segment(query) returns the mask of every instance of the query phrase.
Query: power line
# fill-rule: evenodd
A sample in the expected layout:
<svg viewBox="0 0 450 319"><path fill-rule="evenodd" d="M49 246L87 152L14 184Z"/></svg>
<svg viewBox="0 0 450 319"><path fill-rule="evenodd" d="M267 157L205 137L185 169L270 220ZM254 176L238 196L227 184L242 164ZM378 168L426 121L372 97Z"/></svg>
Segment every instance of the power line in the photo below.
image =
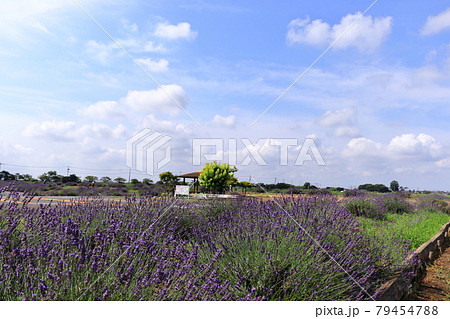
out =
<svg viewBox="0 0 450 319"><path fill-rule="evenodd" d="M112 168L110 169L86 168L74 166L39 166L21 165L4 163L0 163L0 170L2 166L9 167L25 168L34 169L66 169L67 173L74 169L78 170L91 171L115 172L128 172L128 168L116 169Z"/></svg>
<svg viewBox="0 0 450 319"><path fill-rule="evenodd" d="M12 167L29 168L45 169L49 169L64 168L68 166L54 166L50 167L40 166L35 166L19 165L3 163L0 163L4 166Z"/></svg>

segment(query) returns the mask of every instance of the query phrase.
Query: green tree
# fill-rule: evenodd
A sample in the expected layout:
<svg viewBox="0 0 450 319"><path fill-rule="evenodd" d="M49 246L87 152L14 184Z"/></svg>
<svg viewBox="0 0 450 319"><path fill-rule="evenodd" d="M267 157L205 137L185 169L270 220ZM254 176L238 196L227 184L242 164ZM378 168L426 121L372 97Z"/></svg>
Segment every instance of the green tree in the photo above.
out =
<svg viewBox="0 0 450 319"><path fill-rule="evenodd" d="M234 167L231 169L228 163L220 164L215 161L212 163L206 163L201 172L199 176L200 181L200 185L213 192L222 192L226 190L228 181L233 177L233 174L238 170Z"/></svg>
<svg viewBox="0 0 450 319"><path fill-rule="evenodd" d="M382 184L363 184L358 186L358 189L363 190L365 190L371 192L375 192L386 193L390 192L390 189L386 186Z"/></svg>
<svg viewBox="0 0 450 319"><path fill-rule="evenodd" d="M72 175L62 177L62 182L65 183L77 183L81 182L81 178L74 174L70 174Z"/></svg>
<svg viewBox="0 0 450 319"><path fill-rule="evenodd" d="M234 189L232 188L239 185L239 182L237 178L233 176L231 176L227 182L227 184L230 188L230 190Z"/></svg>
<svg viewBox="0 0 450 319"><path fill-rule="evenodd" d="M9 180L13 180L15 179L15 175L12 174L7 171L4 170L0 172L0 180L5 180L5 181Z"/></svg>
<svg viewBox="0 0 450 319"><path fill-rule="evenodd" d="M243 181L239 183L239 186L243 188L244 188L244 195L246 194L247 190L248 189L252 187L253 186L250 182L244 181Z"/></svg>
<svg viewBox="0 0 450 319"><path fill-rule="evenodd" d="M140 182L138 179L134 178L133 179L132 178L130 182L133 184L139 184Z"/></svg>
<svg viewBox="0 0 450 319"><path fill-rule="evenodd" d="M98 181L98 177L96 176L86 176L84 179L85 182L87 182L91 183L96 182Z"/></svg>
<svg viewBox="0 0 450 319"><path fill-rule="evenodd" d="M107 176L102 177L100 178L100 182L105 183L109 183L113 180L109 177Z"/></svg>
<svg viewBox="0 0 450 319"><path fill-rule="evenodd" d="M48 171L48 172L43 174L38 177L41 181L46 182L52 182L56 183L58 182L62 182L63 178L63 176L56 173L58 172L55 171Z"/></svg>
<svg viewBox="0 0 450 319"><path fill-rule="evenodd" d="M311 184L309 182L305 182L303 186L304 189L310 189L311 188Z"/></svg>
<svg viewBox="0 0 450 319"><path fill-rule="evenodd" d="M159 176L161 182L164 186L166 190L167 193L174 194L176 185L178 180L178 178L168 171L168 172L161 173Z"/></svg>
<svg viewBox="0 0 450 319"><path fill-rule="evenodd" d="M32 175L28 174L24 174L23 176L22 174L22 180L27 181L32 181L33 179Z"/></svg>
<svg viewBox="0 0 450 319"><path fill-rule="evenodd" d="M149 185L153 184L153 180L152 180L148 178L144 178L142 182L142 183L146 185Z"/></svg>
<svg viewBox="0 0 450 319"><path fill-rule="evenodd" d="M126 179L121 177L118 177L114 179L115 182L121 184L125 183Z"/></svg>
<svg viewBox="0 0 450 319"><path fill-rule="evenodd" d="M392 181L391 181L390 185L390 189L395 192L398 192L400 188L398 181L394 180Z"/></svg>

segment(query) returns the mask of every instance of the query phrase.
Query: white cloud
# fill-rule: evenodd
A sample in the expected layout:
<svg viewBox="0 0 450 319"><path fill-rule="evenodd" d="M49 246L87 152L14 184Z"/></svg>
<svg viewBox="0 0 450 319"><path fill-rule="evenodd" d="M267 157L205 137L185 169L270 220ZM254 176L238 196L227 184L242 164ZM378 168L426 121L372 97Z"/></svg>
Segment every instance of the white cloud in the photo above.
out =
<svg viewBox="0 0 450 319"><path fill-rule="evenodd" d="M124 107L115 101L102 101L95 103L84 109L78 110L78 114L89 117L94 118L100 119L117 118L122 118L125 116L125 112Z"/></svg>
<svg viewBox="0 0 450 319"><path fill-rule="evenodd" d="M154 34L155 36L171 40L178 39L185 39L190 40L194 39L197 35L196 31L191 30L191 24L184 22L175 25L171 25L167 23L159 23L156 27Z"/></svg>
<svg viewBox="0 0 450 319"><path fill-rule="evenodd" d="M146 127L163 132L168 133L175 134L180 133L183 135L190 134L193 132L189 128L189 126L184 124L177 123L173 121L163 120L156 118L153 114L149 114L151 115L146 116L140 124L141 127Z"/></svg>
<svg viewBox="0 0 450 319"><path fill-rule="evenodd" d="M123 137L126 133L126 129L124 125L120 124L113 129L104 124L95 123L91 124L87 124L82 126L71 134L79 138L90 139L106 139Z"/></svg>
<svg viewBox="0 0 450 319"><path fill-rule="evenodd" d="M142 46L138 52L143 51L141 52L148 53L164 53L168 50L161 44L155 45L156 44L152 41L147 41L143 43Z"/></svg>
<svg viewBox="0 0 450 319"><path fill-rule="evenodd" d="M355 137L361 134L361 130L359 128L352 126L344 126L340 127L337 127L334 132L334 136L341 137Z"/></svg>
<svg viewBox="0 0 450 319"><path fill-rule="evenodd" d="M15 41L20 42L26 39L31 39L31 33L49 33L47 26L43 24L43 21L49 22L52 19L49 19L49 12L66 7L68 4L63 1L55 0L40 1L24 0L18 0L16 1L3 1L1 11L2 13L0 21L0 36ZM47 16L47 19L42 19L43 16Z"/></svg>
<svg viewBox="0 0 450 319"><path fill-rule="evenodd" d="M33 149L28 147L26 147L20 144L11 144L4 139L4 138L0 137L0 155L4 156L13 155L29 155L33 153Z"/></svg>
<svg viewBox="0 0 450 319"><path fill-rule="evenodd" d="M45 121L41 123L35 122L26 127L24 131L24 135L28 137L43 138L47 138L56 141L67 141L72 139L73 137L71 133L76 129L76 123L69 121Z"/></svg>
<svg viewBox="0 0 450 319"><path fill-rule="evenodd" d="M391 154L399 156L405 155L422 156L435 158L441 154L443 148L441 144L436 141L432 136L423 133L416 136L415 134L403 134L399 136L393 138L387 147L388 150Z"/></svg>
<svg viewBox="0 0 450 319"><path fill-rule="evenodd" d="M116 128L112 129L108 126L104 124L100 124L96 123L77 126L75 122L67 121L45 121L41 123L35 122L26 127L23 133L25 137L42 138L58 142L78 142L83 143L87 139L108 139L122 137L126 132L124 125L118 125Z"/></svg>
<svg viewBox="0 0 450 319"><path fill-rule="evenodd" d="M354 126L353 124L356 113L355 109L351 108L347 108L334 111L328 111L324 114L318 119L318 123L323 126L331 127L335 127L333 135L339 137L357 137L360 133L360 129Z"/></svg>
<svg viewBox="0 0 450 319"><path fill-rule="evenodd" d="M118 49L117 45L113 42L106 44L92 40L91 40L86 43L86 51L91 58L103 64L106 64L114 53L114 51Z"/></svg>
<svg viewBox="0 0 450 319"><path fill-rule="evenodd" d="M181 86L174 84L170 85L164 85L160 88L154 90L142 91L130 91L126 97L120 102L135 110L151 113L155 112L164 113L171 115L176 115L181 111L180 106L185 109L189 103L189 98ZM173 100L177 101L179 105L177 105Z"/></svg>
<svg viewBox="0 0 450 319"><path fill-rule="evenodd" d="M235 127L235 115L231 115L227 117L224 117L220 115L215 115L214 120L213 118L213 123L220 126L225 127L231 128Z"/></svg>
<svg viewBox="0 0 450 319"><path fill-rule="evenodd" d="M129 21L125 19L122 19L121 21L124 29L133 33L135 33L139 31L138 25L136 23L132 23Z"/></svg>
<svg viewBox="0 0 450 319"><path fill-rule="evenodd" d="M328 43L331 39L331 28L329 24L324 22L319 19L315 20L310 23L310 18L308 17L305 19L296 19L291 21L288 26L287 40L292 44L296 43L318 45L322 45Z"/></svg>
<svg viewBox="0 0 450 319"><path fill-rule="evenodd" d="M404 134L392 138L387 146L364 137L356 138L350 140L343 152L343 156L354 157L360 156L363 157L373 157L377 158L381 157L386 160L423 160L427 161L435 159L442 154L443 149L442 145L429 135L422 133L418 135L412 134Z"/></svg>
<svg viewBox="0 0 450 319"><path fill-rule="evenodd" d="M436 165L437 166L443 168L450 168L450 158L447 158L440 160L435 163Z"/></svg>
<svg viewBox="0 0 450 319"><path fill-rule="evenodd" d="M333 111L328 111L319 118L318 122L320 125L327 126L340 126L347 125L351 124L356 113L354 109L350 108L346 108L344 109Z"/></svg>
<svg viewBox="0 0 450 319"><path fill-rule="evenodd" d="M147 113L161 113L168 114L172 116L178 115L182 108L186 108L189 103L189 98L181 86L174 84L170 85L164 85L159 88L154 90L138 91L136 90L128 92L127 96L116 101L100 101L85 108L79 110L78 114L88 117L104 119L112 119L125 118L130 111L137 111ZM178 102L178 104L174 102L174 100Z"/></svg>
<svg viewBox="0 0 450 319"><path fill-rule="evenodd" d="M112 160L116 162L124 161L124 159L126 155L126 150L124 149L104 148L102 153L99 158L102 161L108 161Z"/></svg>
<svg viewBox="0 0 450 319"><path fill-rule="evenodd" d="M361 51L372 51L381 45L391 33L392 25L392 17L374 18L370 16L364 16L354 25L347 31L351 24L359 17L361 13L349 14L342 18L339 24L331 26L327 23L319 19L310 22L309 17L305 19L296 19L291 21L288 26L287 41L292 44L298 44L321 45L330 44L344 34L334 46L336 48L345 49L343 48L354 47Z"/></svg>
<svg viewBox="0 0 450 319"><path fill-rule="evenodd" d="M367 138L363 137L355 138L350 140L343 152L343 156L353 157L357 157L361 156L368 157L378 157L383 156L384 151L385 147L381 144Z"/></svg>
<svg viewBox="0 0 450 319"><path fill-rule="evenodd" d="M102 64L108 64L113 57L120 56L124 54L123 50L114 42L105 43L94 41L96 40L90 40L85 44L86 52L92 59L96 60ZM129 38L127 39L118 39L117 41L122 47L128 51L135 53L162 53L166 52L166 48L161 44L156 45L153 41L148 41L140 39L134 38ZM163 64L165 60L158 61Z"/></svg>
<svg viewBox="0 0 450 319"><path fill-rule="evenodd" d="M428 35L432 35L441 32L442 30L450 28L450 8L448 8L448 9L442 12L435 16L428 16L427 21L423 27L421 31L421 34L426 36Z"/></svg>
<svg viewBox="0 0 450 319"><path fill-rule="evenodd" d="M167 51L167 49L161 44L155 44L155 42L142 39L135 37L136 38L119 39L117 40L119 44L129 51L137 53L163 53ZM117 49L118 49L122 50L116 45L115 45Z"/></svg>
<svg viewBox="0 0 450 319"><path fill-rule="evenodd" d="M151 72L164 72L168 70L169 61L168 63L168 61L164 59L160 59L159 61L155 61L150 58L146 58L148 59L136 59L136 62L142 66L146 69Z"/></svg>

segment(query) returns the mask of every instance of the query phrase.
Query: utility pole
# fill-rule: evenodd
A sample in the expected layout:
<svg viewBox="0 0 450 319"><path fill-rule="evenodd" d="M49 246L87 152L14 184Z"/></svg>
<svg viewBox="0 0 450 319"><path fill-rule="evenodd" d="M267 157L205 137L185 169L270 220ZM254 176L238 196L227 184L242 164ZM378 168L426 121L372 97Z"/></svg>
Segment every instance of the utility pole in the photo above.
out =
<svg viewBox="0 0 450 319"><path fill-rule="evenodd" d="M275 176L274 183L275 185L277 182L277 178Z"/></svg>
<svg viewBox="0 0 450 319"><path fill-rule="evenodd" d="M249 181L251 184L251 176L249 176Z"/></svg>
<svg viewBox="0 0 450 319"><path fill-rule="evenodd" d="M129 170L128 183L130 183L131 179L131 167Z"/></svg>
<svg viewBox="0 0 450 319"><path fill-rule="evenodd" d="M69 176L70 168L68 165L67 172L67 176Z"/></svg>

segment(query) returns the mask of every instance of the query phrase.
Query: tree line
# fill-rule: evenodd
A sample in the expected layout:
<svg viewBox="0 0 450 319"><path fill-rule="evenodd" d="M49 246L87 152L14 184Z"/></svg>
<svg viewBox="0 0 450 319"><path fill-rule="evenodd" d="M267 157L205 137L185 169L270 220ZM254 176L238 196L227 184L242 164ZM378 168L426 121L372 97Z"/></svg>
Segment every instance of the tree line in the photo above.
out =
<svg viewBox="0 0 450 319"><path fill-rule="evenodd" d="M237 172L237 167L232 167L227 163L220 163L214 162L212 163L206 163L201 172L199 178L200 185L209 192L220 193L231 189L234 187L241 187L246 191L254 186L251 182L243 181L239 182L233 173ZM113 179L107 176L100 177L89 175L83 179L75 174L71 174L67 176L60 175L55 171L49 171L40 175L35 179L29 174L13 174L4 170L0 172L0 180L5 181L11 181L15 180L31 182L58 183L79 183L84 182L92 184L98 182L105 184L114 182L122 184L126 182L126 178L118 177ZM402 189L397 181L393 180L388 188L385 184L363 184L358 186L358 190L365 190L371 192L387 193L392 191L396 192ZM168 192L173 193L176 185L180 183L177 176L170 172L164 172L159 175L160 180L155 184L163 184ZM275 189L290 189L297 186L286 183L279 183L275 184L258 184L263 188L269 191ZM154 184L152 179L145 178L141 181L134 179L129 180L132 184L136 184L140 183L148 185ZM307 189L317 189L317 187L307 182L300 188Z"/></svg>

